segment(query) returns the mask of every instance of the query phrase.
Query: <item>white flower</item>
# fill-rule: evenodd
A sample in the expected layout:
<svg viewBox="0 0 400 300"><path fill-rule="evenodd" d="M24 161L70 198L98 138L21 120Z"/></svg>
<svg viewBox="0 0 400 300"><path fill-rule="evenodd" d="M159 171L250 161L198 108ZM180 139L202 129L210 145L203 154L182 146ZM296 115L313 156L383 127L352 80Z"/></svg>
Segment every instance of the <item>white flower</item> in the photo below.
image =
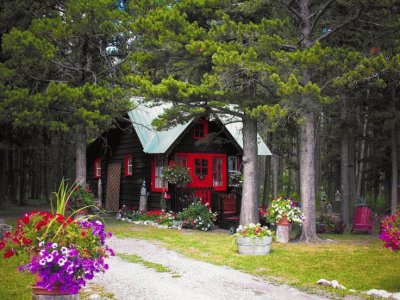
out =
<svg viewBox="0 0 400 300"><path fill-rule="evenodd" d="M58 263L61 268L67 261L68 260L64 257L60 257L62 258L59 258Z"/></svg>
<svg viewBox="0 0 400 300"><path fill-rule="evenodd" d="M50 254L45 257L45 258L47 262L52 262L53 260L53 255Z"/></svg>
<svg viewBox="0 0 400 300"><path fill-rule="evenodd" d="M58 246L58 244L56 243L54 243L50 246L54 249L56 249Z"/></svg>
<svg viewBox="0 0 400 300"><path fill-rule="evenodd" d="M39 247L43 247L45 245L44 241L41 241L38 245Z"/></svg>
<svg viewBox="0 0 400 300"><path fill-rule="evenodd" d="M45 259L41 259L40 261L39 259L39 264L43 266L46 264L46 260Z"/></svg>
<svg viewBox="0 0 400 300"><path fill-rule="evenodd" d="M65 255L68 253L68 248L64 247L61 248L61 252L64 256Z"/></svg>

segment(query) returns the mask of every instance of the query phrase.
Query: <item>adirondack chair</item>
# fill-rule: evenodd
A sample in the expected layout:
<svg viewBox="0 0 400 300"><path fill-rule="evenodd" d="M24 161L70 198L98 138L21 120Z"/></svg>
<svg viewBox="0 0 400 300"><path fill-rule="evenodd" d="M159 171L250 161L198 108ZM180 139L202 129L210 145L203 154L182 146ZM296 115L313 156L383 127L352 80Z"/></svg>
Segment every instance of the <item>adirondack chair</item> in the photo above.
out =
<svg viewBox="0 0 400 300"><path fill-rule="evenodd" d="M356 208L355 215L352 222L352 232L366 232L372 235L372 231L375 220L371 217L371 211L368 207L362 206Z"/></svg>

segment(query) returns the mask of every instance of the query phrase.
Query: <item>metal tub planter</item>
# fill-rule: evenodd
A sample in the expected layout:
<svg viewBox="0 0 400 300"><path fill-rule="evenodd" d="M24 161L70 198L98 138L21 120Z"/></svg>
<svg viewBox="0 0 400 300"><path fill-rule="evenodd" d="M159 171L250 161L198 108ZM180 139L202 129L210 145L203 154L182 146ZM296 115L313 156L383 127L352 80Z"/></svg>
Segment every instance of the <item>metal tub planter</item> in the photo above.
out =
<svg viewBox="0 0 400 300"><path fill-rule="evenodd" d="M238 250L239 254L252 255L265 255L270 253L271 246L272 242L272 237L270 236L258 237L244 237L238 236L236 242L238 246Z"/></svg>

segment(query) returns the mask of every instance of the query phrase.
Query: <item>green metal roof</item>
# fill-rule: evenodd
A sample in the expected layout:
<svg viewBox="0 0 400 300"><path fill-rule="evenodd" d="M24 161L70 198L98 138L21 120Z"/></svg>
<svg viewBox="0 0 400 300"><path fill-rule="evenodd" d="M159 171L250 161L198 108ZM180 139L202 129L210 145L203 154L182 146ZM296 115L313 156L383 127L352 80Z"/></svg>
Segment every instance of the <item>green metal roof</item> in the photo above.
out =
<svg viewBox="0 0 400 300"><path fill-rule="evenodd" d="M173 104L166 103L158 106L154 106L149 103L144 103L142 98L136 97L132 99L132 100L136 107L128 113L136 132L143 147L143 151L150 154L165 153L184 131L191 124L192 120L184 124L180 124L170 129L159 131L155 130L151 123L155 119L167 108L171 107ZM232 136L243 150L242 123L240 121L233 123L225 124L228 122L223 122L224 117L218 116L218 117L225 126ZM258 136L258 155L272 155L266 144L262 140L260 136Z"/></svg>

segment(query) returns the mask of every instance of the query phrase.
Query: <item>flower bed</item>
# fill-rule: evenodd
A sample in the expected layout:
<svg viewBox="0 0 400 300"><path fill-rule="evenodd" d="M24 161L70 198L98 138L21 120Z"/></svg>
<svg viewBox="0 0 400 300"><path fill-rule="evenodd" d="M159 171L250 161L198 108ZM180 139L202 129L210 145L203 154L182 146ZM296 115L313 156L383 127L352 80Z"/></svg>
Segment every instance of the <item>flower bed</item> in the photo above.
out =
<svg viewBox="0 0 400 300"><path fill-rule="evenodd" d="M212 213L209 206L194 202L186 209L179 213L170 212L166 212L162 210L152 210L147 212L133 211L124 213L122 220L137 224L152 225L165 228L177 228L175 229L188 228L206 231L212 229L217 215L216 213Z"/></svg>

